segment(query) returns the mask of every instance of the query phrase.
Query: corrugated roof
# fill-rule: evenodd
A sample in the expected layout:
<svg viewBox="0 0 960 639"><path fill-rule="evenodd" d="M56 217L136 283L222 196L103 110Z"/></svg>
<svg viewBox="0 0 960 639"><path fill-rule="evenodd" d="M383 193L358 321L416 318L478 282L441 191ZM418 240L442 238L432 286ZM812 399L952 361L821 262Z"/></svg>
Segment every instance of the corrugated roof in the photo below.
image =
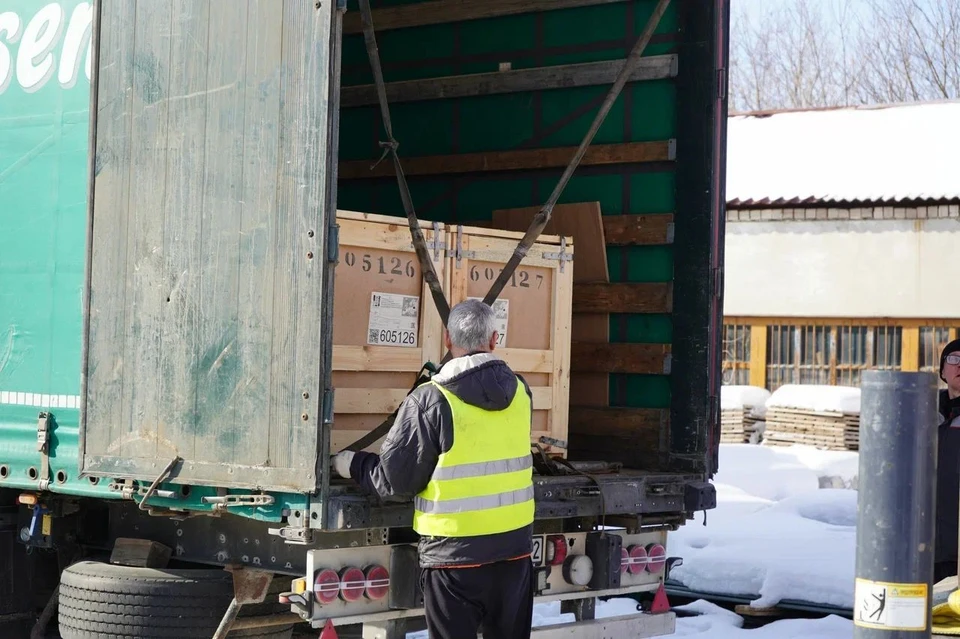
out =
<svg viewBox="0 0 960 639"><path fill-rule="evenodd" d="M843 203L960 200L960 100L876 107L860 107L731 115L728 121L727 202L730 207L770 204L811 203Z"/></svg>

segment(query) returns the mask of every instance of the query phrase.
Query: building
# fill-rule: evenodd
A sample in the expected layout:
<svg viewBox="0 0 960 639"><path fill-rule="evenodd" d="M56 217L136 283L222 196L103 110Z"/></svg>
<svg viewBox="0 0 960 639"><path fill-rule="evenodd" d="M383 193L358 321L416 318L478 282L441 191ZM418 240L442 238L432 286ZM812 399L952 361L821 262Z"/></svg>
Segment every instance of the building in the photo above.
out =
<svg viewBox="0 0 960 639"><path fill-rule="evenodd" d="M960 295L956 292L960 251L960 100L902 105L756 113L730 116L728 132L727 222L725 252L725 288L724 383L760 385L772 390L786 383L858 385L861 370L874 367L902 370L937 370L941 346L956 336L960 327Z"/></svg>

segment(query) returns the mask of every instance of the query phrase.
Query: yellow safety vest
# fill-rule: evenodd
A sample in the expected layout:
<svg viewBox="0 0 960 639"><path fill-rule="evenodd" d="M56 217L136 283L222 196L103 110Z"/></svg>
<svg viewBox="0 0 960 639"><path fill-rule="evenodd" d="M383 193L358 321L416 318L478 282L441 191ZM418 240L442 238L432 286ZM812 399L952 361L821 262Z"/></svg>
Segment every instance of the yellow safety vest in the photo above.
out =
<svg viewBox="0 0 960 639"><path fill-rule="evenodd" d="M414 529L420 536L461 537L496 534L518 529L532 523L534 519L534 494L530 445L531 401L518 378L517 389L511 404L503 410L486 410L464 402L441 386L432 381L449 403L453 419L453 444L450 450L441 454L429 484L415 497Z"/></svg>

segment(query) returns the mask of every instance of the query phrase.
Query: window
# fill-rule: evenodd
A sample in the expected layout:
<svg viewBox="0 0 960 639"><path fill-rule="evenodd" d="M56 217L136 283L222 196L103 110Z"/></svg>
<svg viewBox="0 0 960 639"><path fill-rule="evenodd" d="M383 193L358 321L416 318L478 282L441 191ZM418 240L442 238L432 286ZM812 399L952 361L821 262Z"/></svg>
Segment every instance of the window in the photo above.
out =
<svg viewBox="0 0 960 639"><path fill-rule="evenodd" d="M728 324L724 326L723 347L722 380L724 385L747 385L750 381L750 348L751 330L749 325Z"/></svg>

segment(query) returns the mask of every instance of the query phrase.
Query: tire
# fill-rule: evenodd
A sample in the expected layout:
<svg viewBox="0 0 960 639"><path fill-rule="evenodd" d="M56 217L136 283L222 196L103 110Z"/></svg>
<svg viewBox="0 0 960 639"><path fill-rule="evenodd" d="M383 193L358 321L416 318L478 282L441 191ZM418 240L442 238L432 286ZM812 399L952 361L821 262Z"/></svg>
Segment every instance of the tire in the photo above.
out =
<svg viewBox="0 0 960 639"><path fill-rule="evenodd" d="M82 560L62 572L59 599L59 626L62 639L208 639L213 635L233 597L232 575L224 570L202 569L155 569L115 565ZM249 639L288 639L292 634L293 625L229 633L229 637ZM263 604L240 607L240 617L271 613L283 610L270 601L270 594ZM281 592L283 582L275 580L270 589L272 593Z"/></svg>

